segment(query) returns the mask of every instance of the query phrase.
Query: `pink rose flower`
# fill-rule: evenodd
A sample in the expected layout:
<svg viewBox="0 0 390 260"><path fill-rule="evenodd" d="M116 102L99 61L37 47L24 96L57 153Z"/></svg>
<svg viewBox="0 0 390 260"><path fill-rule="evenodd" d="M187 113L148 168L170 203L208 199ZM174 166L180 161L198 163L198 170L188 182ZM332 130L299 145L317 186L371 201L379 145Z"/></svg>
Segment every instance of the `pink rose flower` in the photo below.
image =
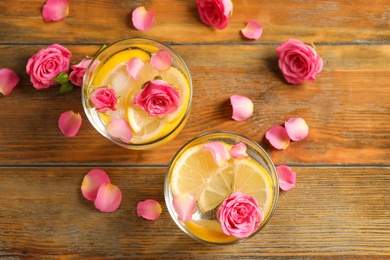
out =
<svg viewBox="0 0 390 260"><path fill-rule="evenodd" d="M220 30L221 30L227 27L229 19L233 6L232 0L196 0L199 15L201 19L205 24L210 25Z"/></svg>
<svg viewBox="0 0 390 260"><path fill-rule="evenodd" d="M100 87L95 89L92 93L90 97L90 100L91 104L95 107L96 111L104 113L105 112L109 110L113 110L114 112L116 109L116 105L118 101L114 89L111 89L106 86L102 87Z"/></svg>
<svg viewBox="0 0 390 260"><path fill-rule="evenodd" d="M78 64L71 66L72 70L69 75L69 80L76 86L77 86L81 87L82 85L83 78L87 68L88 68L89 64L91 63L92 59L86 59L88 58L81 60ZM96 59L91 66L90 69L91 73L97 67L98 63L98 62Z"/></svg>
<svg viewBox="0 0 390 260"><path fill-rule="evenodd" d="M167 114L176 111L178 107L179 99L179 92L166 82L163 80L157 79L148 82L141 91L137 94L135 98L134 103L140 107L150 115L155 116L162 117Z"/></svg>
<svg viewBox="0 0 390 260"><path fill-rule="evenodd" d="M62 46L58 44L53 44L44 49L40 50L29 59L26 67L26 71L30 76L30 80L36 89L41 89L48 88L52 85L59 84L53 80L56 76L63 72L67 73L69 70L70 59L72 54L69 50Z"/></svg>
<svg viewBox="0 0 390 260"><path fill-rule="evenodd" d="M290 83L294 84L298 84L306 81L311 82L315 81L315 76L322 70L323 64L323 60L316 52L312 47L300 41L294 39L290 39L277 47L276 51L279 57L278 65L284 76L286 80Z"/></svg>
<svg viewBox="0 0 390 260"><path fill-rule="evenodd" d="M218 217L220 221L222 228L223 232L227 235L232 235L238 238L245 238L249 236L255 232L258 228L260 224L263 219L263 215L261 210L258 206L256 199L252 196L248 195L238 192L235 192L230 195L230 197L224 200L222 204L218 210Z"/></svg>

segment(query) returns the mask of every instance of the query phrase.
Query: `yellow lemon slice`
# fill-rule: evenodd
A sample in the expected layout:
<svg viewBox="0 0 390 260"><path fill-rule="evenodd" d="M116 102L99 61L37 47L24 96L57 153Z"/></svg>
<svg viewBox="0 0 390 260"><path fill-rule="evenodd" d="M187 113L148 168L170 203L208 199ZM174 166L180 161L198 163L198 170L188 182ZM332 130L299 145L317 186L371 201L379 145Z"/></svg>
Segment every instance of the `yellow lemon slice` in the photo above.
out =
<svg viewBox="0 0 390 260"><path fill-rule="evenodd" d="M201 219L203 220L197 220L199 221L193 220L184 222L186 226L186 227L192 234L201 239L205 241L213 242L218 243L231 242L237 240L237 238L233 236L229 236L223 233L221 226L217 221L213 220Z"/></svg>
<svg viewBox="0 0 390 260"><path fill-rule="evenodd" d="M261 166L249 158L241 159L230 159L225 166L221 167L217 166L210 151L206 149L201 144L187 149L176 162L172 170L170 186L173 194L189 193L197 199L198 205L201 211L204 212L214 209L219 205L233 192L238 191L255 197L266 215L270 211L273 192L272 185L272 181L266 170Z"/></svg>
<svg viewBox="0 0 390 260"><path fill-rule="evenodd" d="M150 60L150 54L140 49L128 49L119 52L114 55L110 58L104 63L98 65L94 72L95 76L92 81L92 85L96 87L102 86L103 81L107 76L108 75L115 72L118 65L122 65L123 66L127 62L133 58L137 57L139 58L144 62L146 62Z"/></svg>

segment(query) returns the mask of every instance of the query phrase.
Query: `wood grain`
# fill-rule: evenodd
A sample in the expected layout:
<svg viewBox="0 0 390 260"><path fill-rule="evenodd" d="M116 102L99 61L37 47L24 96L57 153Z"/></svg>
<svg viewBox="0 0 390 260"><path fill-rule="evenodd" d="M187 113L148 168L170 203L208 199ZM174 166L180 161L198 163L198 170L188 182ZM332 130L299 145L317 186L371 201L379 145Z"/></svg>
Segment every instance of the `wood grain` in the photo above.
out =
<svg viewBox="0 0 390 260"><path fill-rule="evenodd" d="M44 46L0 46L0 64L6 63L22 77L22 81L9 97L1 97L0 110L7 112L0 114L1 129L0 154L3 164L58 163L71 164L75 163L122 164L167 164L175 153L184 143L204 131L225 130L238 132L252 138L263 145L277 164L332 164L373 165L388 164L390 157L390 141L388 137L390 132L390 92L388 85L390 78L390 50L387 45L363 46L317 46L318 51L325 61L324 68L314 83L308 83L298 86L289 85L284 80L277 66L277 57L274 46L213 46L203 45L189 46L173 45L187 63L193 77L193 104L189 120L184 128L174 141L164 146L164 154L159 149L143 152L128 151L116 146L98 134L93 128L84 114L81 102L81 94L79 88L68 94L58 94L58 87L41 90L34 89L25 71L25 65L29 57ZM273 150L264 138L265 133L272 125L280 124L294 115L306 119L310 129L309 137L305 141L291 143L290 147L284 151ZM231 119L232 110L228 98L234 94L245 95L253 100L255 109L253 116L244 122L237 122ZM57 125L58 115L68 110L81 113L84 121L78 135L74 138L66 138L60 132ZM76 63L87 55L93 55L100 46L67 46L73 53L72 63Z"/></svg>
<svg viewBox="0 0 390 260"><path fill-rule="evenodd" d="M11 4L5 1L0 2L0 16L7 19L0 19L0 43L5 44L19 42L29 44L33 43L48 44L55 42L67 44L95 43L99 44L130 36L147 36L156 38L165 42L178 43L237 43L244 42L239 30L244 28L248 19L257 19L265 29L260 42L265 43L280 43L291 37L300 39L304 41L320 43L358 43L372 42L381 43L390 41L390 7L387 0L377 0L374 4L370 1L356 0L351 4L345 1L326 0L318 1L308 1L290 0L282 1L246 0L234 1L234 10L228 26L225 30L219 31L204 25L199 18L194 0L140 1L98 0L70 1L70 7L69 16L61 22L45 23L41 16L41 11L44 1L37 1L16 0ZM131 22L131 12L140 5L145 5L147 9L155 12L155 22L151 31L143 32L135 30ZM244 41L248 44L256 44L252 41Z"/></svg>
<svg viewBox="0 0 390 260"><path fill-rule="evenodd" d="M321 256L342 257L354 256L356 257L385 256L390 254L390 248L385 245L390 245L390 194L389 190L390 168L362 167L292 167L297 173L297 186L288 192L281 192L277 209L271 220L263 231L248 241L229 247L207 246L195 241L180 231L170 217L164 201L163 190L166 167L104 167L113 182L122 189L123 199L120 207L115 213L102 213L95 209L92 203L83 198L79 188L83 177L90 168L86 167L47 168L3 167L0 176L1 189L0 202L0 256L65 258L113 257L130 258L196 258L219 259L234 256L239 258L266 257L317 257ZM157 200L163 206L163 213L157 221L150 221L137 217L136 206L138 202L150 198Z"/></svg>

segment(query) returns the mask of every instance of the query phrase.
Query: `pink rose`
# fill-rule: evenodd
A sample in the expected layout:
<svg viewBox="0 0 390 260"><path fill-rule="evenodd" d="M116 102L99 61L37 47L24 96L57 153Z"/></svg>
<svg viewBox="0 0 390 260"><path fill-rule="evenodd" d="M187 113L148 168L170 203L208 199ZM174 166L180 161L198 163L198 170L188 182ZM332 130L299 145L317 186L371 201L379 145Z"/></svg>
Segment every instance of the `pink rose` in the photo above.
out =
<svg viewBox="0 0 390 260"><path fill-rule="evenodd" d="M279 67L283 74L286 80L290 83L294 84L298 84L306 81L311 82L315 80L315 76L322 70L323 62L322 58L320 57L312 47L300 41L294 39L290 39L277 47L276 51L279 56L279 62L278 60Z"/></svg>
<svg viewBox="0 0 390 260"><path fill-rule="evenodd" d="M104 113L105 112L109 110L111 110L115 111L116 109L116 105L118 101L117 97L115 95L115 90L104 86L105 87L100 87L94 90L90 96L90 100L91 104L95 107L96 111Z"/></svg>
<svg viewBox="0 0 390 260"><path fill-rule="evenodd" d="M258 228L263 217L262 211L259 209L258 204L255 198L249 195L244 194L239 192L233 192L227 200L226 198L218 210L218 217L220 221L222 228L223 232L227 235L232 235L238 238L244 238L249 236L255 232Z"/></svg>
<svg viewBox="0 0 390 260"><path fill-rule="evenodd" d="M196 0L198 11L201 19L205 24L210 25L220 30L221 30L227 27L229 18L233 7L233 4L231 0Z"/></svg>
<svg viewBox="0 0 390 260"><path fill-rule="evenodd" d="M89 64L91 63L92 59L83 59L78 64L71 66L72 70L69 75L69 80L76 86L77 86L81 87L82 85L83 78L87 68L88 68ZM91 72L97 68L98 62L96 59L91 66L90 69Z"/></svg>
<svg viewBox="0 0 390 260"><path fill-rule="evenodd" d="M150 114L148 115L162 117L167 114L176 111L178 107L179 99L179 92L173 88L173 87L163 80L156 79L148 82L141 91L137 94L135 98L134 103L139 106L144 110Z"/></svg>
<svg viewBox="0 0 390 260"><path fill-rule="evenodd" d="M68 72L70 63L71 53L68 49L58 44L53 44L46 48L40 50L29 59L26 67L26 71L30 76L30 80L36 89L41 89L48 88L52 85L59 84L53 80L56 76L63 72Z"/></svg>

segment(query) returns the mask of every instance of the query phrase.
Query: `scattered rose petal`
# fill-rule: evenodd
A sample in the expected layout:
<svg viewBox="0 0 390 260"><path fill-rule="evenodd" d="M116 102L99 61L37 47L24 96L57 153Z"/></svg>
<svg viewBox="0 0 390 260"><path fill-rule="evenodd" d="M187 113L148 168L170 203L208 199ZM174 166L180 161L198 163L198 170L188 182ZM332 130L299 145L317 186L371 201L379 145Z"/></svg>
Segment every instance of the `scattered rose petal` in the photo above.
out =
<svg viewBox="0 0 390 260"><path fill-rule="evenodd" d="M211 152L213 156L214 160L219 167L226 165L226 162L229 158L230 160L230 155L226 147L222 143L218 142L210 142L206 144L205 143L204 148L205 148L211 151Z"/></svg>
<svg viewBox="0 0 390 260"><path fill-rule="evenodd" d="M235 145L231 148L230 153L231 157L236 158L247 158L249 157L246 151L247 151L247 146L242 142L239 143Z"/></svg>
<svg viewBox="0 0 390 260"><path fill-rule="evenodd" d="M287 191L295 187L296 179L296 173L289 167L285 165L280 165L276 167L277 172L279 181L279 186L282 190Z"/></svg>
<svg viewBox="0 0 390 260"><path fill-rule="evenodd" d="M111 121L106 125L106 129L107 131L112 137L117 138L121 140L126 143L129 143L132 137L132 130L130 124L125 120L120 118Z"/></svg>
<svg viewBox="0 0 390 260"><path fill-rule="evenodd" d="M107 184L111 182L106 172L100 169L92 169L84 176L81 188L82 193L85 198L93 202L96 198L99 187L103 184Z"/></svg>
<svg viewBox="0 0 390 260"><path fill-rule="evenodd" d="M187 221L192 219L192 215L196 210L196 201L194 197L190 194L186 193L182 193L184 194L179 194L175 195L172 202L174 210L178 215L178 220L183 221Z"/></svg>
<svg viewBox="0 0 390 260"><path fill-rule="evenodd" d="M138 81L139 79L139 74L144 66L144 62L139 58L135 57L137 58L133 58L127 62L126 67L126 69L129 74L134 80Z"/></svg>
<svg viewBox="0 0 390 260"><path fill-rule="evenodd" d="M247 23L246 27L243 29L241 31L244 36L249 39L254 39L256 40L260 38L262 34L263 30L262 26L255 20L249 20Z"/></svg>
<svg viewBox="0 0 390 260"><path fill-rule="evenodd" d="M120 190L117 186L110 183L104 183L99 187L96 198L94 202L95 207L101 211L104 212L112 212L116 210L119 206L121 202L122 198L122 194Z"/></svg>
<svg viewBox="0 0 390 260"><path fill-rule="evenodd" d="M233 110L232 118L237 121L242 121L248 119L253 113L253 102L248 98L244 96L234 95L233 94L230 98L231 103Z"/></svg>
<svg viewBox="0 0 390 260"><path fill-rule="evenodd" d="M151 29L154 21L154 13L151 11L147 11L144 6L140 6L135 9L132 14L132 18L133 26L138 30L142 31L146 31Z"/></svg>
<svg viewBox="0 0 390 260"><path fill-rule="evenodd" d="M58 122L58 126L63 134L68 137L73 137L76 135L80 128L82 123L82 118L80 114L78 112L77 114L72 111L66 111L60 115Z"/></svg>
<svg viewBox="0 0 390 260"><path fill-rule="evenodd" d="M149 220L155 220L159 217L162 212L162 208L160 204L160 203L155 200L151 199L147 199L147 200L140 202L138 202L137 207L137 213L138 217L142 217Z"/></svg>
<svg viewBox="0 0 390 260"><path fill-rule="evenodd" d="M290 139L287 133L285 128L281 126L277 125L276 125L272 127L266 132L266 138L274 148L281 150L282 148L282 150L286 149L289 145L290 141Z"/></svg>
<svg viewBox="0 0 390 260"><path fill-rule="evenodd" d="M302 140L307 137L309 129L309 128L305 120L301 118L297 117L293 117L286 121L284 124L286 131L291 140L295 141L299 141Z"/></svg>
<svg viewBox="0 0 390 260"><path fill-rule="evenodd" d="M20 77L12 70L5 68L1 69L0 70L0 92L5 96L9 95L15 86L19 83L20 79Z"/></svg>
<svg viewBox="0 0 390 260"><path fill-rule="evenodd" d="M58 21L63 19L69 15L69 4L67 0L47 0L43 7L42 12L42 16L44 20L44 21L48 22L53 21Z"/></svg>
<svg viewBox="0 0 390 260"><path fill-rule="evenodd" d="M151 55L151 63L153 67L154 68L159 71L165 71L169 69L170 69L173 60L172 59L171 55L166 51L161 50Z"/></svg>

